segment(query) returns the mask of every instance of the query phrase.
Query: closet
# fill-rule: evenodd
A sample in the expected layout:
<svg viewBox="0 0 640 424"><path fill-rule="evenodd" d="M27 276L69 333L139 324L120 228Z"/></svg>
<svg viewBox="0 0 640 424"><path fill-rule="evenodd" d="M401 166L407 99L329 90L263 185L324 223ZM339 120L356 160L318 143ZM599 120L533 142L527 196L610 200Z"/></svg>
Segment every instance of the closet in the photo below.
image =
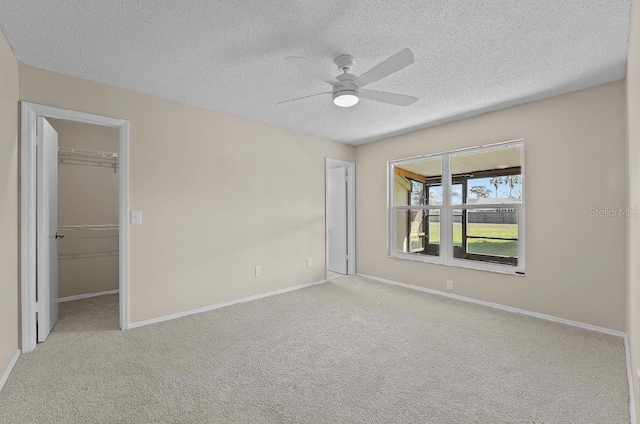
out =
<svg viewBox="0 0 640 424"><path fill-rule="evenodd" d="M84 295L116 291L119 285L118 258L119 180L118 133L117 129L69 121L51 119L51 124L58 133L59 146L58 153L58 232L61 238L58 239L58 281L59 299L65 300Z"/></svg>

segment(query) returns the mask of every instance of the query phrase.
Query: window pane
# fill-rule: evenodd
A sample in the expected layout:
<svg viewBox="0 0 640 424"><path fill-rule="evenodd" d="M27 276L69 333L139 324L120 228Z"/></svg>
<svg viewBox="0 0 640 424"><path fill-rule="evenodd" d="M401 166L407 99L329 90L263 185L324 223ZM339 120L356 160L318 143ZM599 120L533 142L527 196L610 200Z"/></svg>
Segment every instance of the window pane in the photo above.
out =
<svg viewBox="0 0 640 424"><path fill-rule="evenodd" d="M409 205L423 205L427 203L425 191L426 186L423 182L419 182L414 180L409 180L411 183L411 191L408 199Z"/></svg>
<svg viewBox="0 0 640 424"><path fill-rule="evenodd" d="M452 204L479 204L477 205L496 203L505 204L522 202L521 145L472 153L460 153L451 156L452 188ZM462 198L456 196L460 191L462 194Z"/></svg>
<svg viewBox="0 0 640 424"><path fill-rule="evenodd" d="M453 183L451 187L452 193L451 191L452 197L452 205L458 205L462 204L464 199L463 196L463 189L464 185L462 184L457 184Z"/></svg>
<svg viewBox="0 0 640 424"><path fill-rule="evenodd" d="M454 253L454 258L513 265L517 265L518 251L518 209L505 207L503 208L490 208L462 210L458 209L453 211Z"/></svg>
<svg viewBox="0 0 640 424"><path fill-rule="evenodd" d="M435 183L428 185L429 193L429 204L432 205L442 205L443 198L442 195L442 186L438 183Z"/></svg>
<svg viewBox="0 0 640 424"><path fill-rule="evenodd" d="M395 250L399 252L410 253L434 256L439 256L440 234L440 210L434 209L430 210L405 210L395 211Z"/></svg>
<svg viewBox="0 0 640 424"><path fill-rule="evenodd" d="M442 158L438 156L407 163L398 164L394 166L395 180L395 205L438 205L442 204L442 191L441 187L442 171Z"/></svg>
<svg viewBox="0 0 640 424"><path fill-rule="evenodd" d="M462 246L462 224L463 210L453 210L453 246Z"/></svg>

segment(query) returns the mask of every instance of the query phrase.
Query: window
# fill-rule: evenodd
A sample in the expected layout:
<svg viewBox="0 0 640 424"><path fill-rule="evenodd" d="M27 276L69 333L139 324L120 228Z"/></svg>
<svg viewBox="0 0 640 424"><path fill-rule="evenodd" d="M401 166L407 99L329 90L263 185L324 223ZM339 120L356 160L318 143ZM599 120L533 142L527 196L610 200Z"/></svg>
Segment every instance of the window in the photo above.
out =
<svg viewBox="0 0 640 424"><path fill-rule="evenodd" d="M390 189L390 256L440 263L519 273L524 273L524 190L523 141L518 141L391 162L389 167Z"/></svg>

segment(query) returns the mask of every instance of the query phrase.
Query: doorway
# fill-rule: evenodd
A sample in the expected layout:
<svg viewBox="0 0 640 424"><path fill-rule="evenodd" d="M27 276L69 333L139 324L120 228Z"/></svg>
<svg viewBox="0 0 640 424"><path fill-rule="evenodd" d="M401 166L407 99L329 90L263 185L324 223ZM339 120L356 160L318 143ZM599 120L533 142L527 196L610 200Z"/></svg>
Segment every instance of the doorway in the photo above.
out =
<svg viewBox="0 0 640 424"><path fill-rule="evenodd" d="M325 209L326 245L326 275L327 279L344 275L355 275L356 268L355 263L355 163L327 158L325 168L325 197L326 201Z"/></svg>
<svg viewBox="0 0 640 424"><path fill-rule="evenodd" d="M45 340L58 319L58 302L74 300L105 294L117 295L119 314L113 318L123 330L129 326L128 295L128 157L128 121L22 102L21 131L21 254L22 352L32 351L37 343ZM111 135L110 148L95 148L104 141L105 134ZM95 128L94 140L81 132ZM56 129L61 130L65 140L62 144ZM59 209L59 190L63 207ZM62 285L58 279L60 264ZM59 186L59 174L64 184ZM79 275L88 276L84 280Z"/></svg>

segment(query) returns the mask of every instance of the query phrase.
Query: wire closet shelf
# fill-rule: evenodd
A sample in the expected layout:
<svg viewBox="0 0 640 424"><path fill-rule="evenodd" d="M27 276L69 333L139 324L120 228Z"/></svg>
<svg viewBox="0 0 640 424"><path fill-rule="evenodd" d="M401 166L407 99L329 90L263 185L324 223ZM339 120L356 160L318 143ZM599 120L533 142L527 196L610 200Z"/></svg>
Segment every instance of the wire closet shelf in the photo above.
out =
<svg viewBox="0 0 640 424"><path fill-rule="evenodd" d="M64 236L58 240L58 255L59 259L68 259L82 257L109 256L118 256L119 226L116 224L100 224L98 225L58 225L58 232Z"/></svg>
<svg viewBox="0 0 640 424"><path fill-rule="evenodd" d="M58 147L58 159L59 163L83 165L88 165L113 168L116 173L119 166L119 158L117 153L97 151L82 149L63 147Z"/></svg>

